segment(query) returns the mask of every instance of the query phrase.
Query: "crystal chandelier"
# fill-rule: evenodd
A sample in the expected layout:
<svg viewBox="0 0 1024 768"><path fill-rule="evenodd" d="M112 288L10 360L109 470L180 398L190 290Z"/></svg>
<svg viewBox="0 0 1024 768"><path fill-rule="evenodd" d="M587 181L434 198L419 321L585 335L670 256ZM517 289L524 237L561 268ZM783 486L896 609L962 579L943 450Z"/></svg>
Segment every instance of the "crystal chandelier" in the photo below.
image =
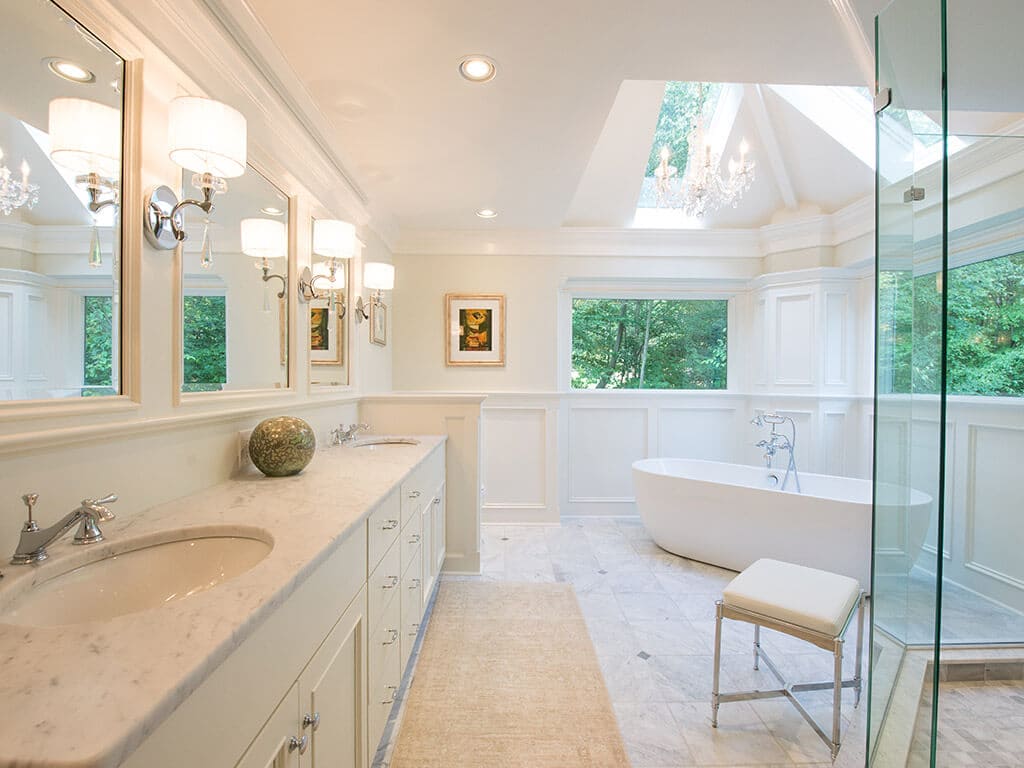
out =
<svg viewBox="0 0 1024 768"><path fill-rule="evenodd" d="M677 184L678 168L670 164L671 152L667 146L661 148L659 165L654 172L658 207L681 208L688 216L700 218L706 214L728 205L736 208L741 197L749 188L754 178L755 163L748 156L749 148L745 140L740 145L740 159L729 158L729 174L727 179L720 172L721 153L714 150L705 132L703 116L699 111L688 137L688 154L685 172L681 181ZM698 103L703 104L703 86Z"/></svg>
<svg viewBox="0 0 1024 768"><path fill-rule="evenodd" d="M30 169L26 161L21 163L21 181L12 178L11 172L3 162L3 152L0 148L0 211L6 216L22 206L32 209L39 199L39 186L28 182Z"/></svg>

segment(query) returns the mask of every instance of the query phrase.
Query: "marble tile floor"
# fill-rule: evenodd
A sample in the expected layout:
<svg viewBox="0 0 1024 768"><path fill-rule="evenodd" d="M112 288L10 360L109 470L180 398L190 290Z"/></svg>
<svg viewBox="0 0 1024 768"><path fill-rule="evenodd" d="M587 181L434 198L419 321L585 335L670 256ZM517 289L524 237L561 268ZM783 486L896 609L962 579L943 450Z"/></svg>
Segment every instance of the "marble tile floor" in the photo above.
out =
<svg viewBox="0 0 1024 768"><path fill-rule="evenodd" d="M1024 680L943 682L939 689L939 714L936 749L936 765L940 768L969 768L974 766L990 768L1020 768L1024 751ZM931 688L926 686L916 720L914 736L907 764L908 768L928 768L930 752L929 742L932 710Z"/></svg>
<svg viewBox="0 0 1024 768"><path fill-rule="evenodd" d="M693 766L831 766L828 748L787 700L777 699L722 704L718 730L709 725L715 601L735 573L668 554L653 544L638 518L604 519L567 519L559 526L525 525L482 525L482 574L477 579L569 582L575 587L634 768L681 768ZM752 670L752 627L727 620L723 629L722 690L778 687L769 672ZM830 679L832 655L784 635L764 630L761 644L791 681ZM804 694L801 698L821 723L831 723L830 692ZM844 731L866 712L866 703L854 711L852 690L844 691ZM845 661L852 676L853 651Z"/></svg>

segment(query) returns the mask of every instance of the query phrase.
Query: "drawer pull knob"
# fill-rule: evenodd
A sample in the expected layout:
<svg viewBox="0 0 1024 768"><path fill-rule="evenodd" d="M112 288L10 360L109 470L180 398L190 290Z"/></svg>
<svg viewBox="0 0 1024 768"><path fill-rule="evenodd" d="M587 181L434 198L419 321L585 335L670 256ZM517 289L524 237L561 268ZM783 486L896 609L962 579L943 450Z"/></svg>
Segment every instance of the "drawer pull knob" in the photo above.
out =
<svg viewBox="0 0 1024 768"><path fill-rule="evenodd" d="M432 504L436 505L440 504L440 499L439 497L435 497L432 501Z"/></svg>
<svg viewBox="0 0 1024 768"><path fill-rule="evenodd" d="M381 530L392 530L398 527L399 521L396 519L389 519L384 522L381 526Z"/></svg>
<svg viewBox="0 0 1024 768"><path fill-rule="evenodd" d="M320 716L319 712L314 712L311 714L305 714L302 723L304 729L311 727L314 732L317 730L320 724Z"/></svg>
<svg viewBox="0 0 1024 768"><path fill-rule="evenodd" d="M421 494L422 493L418 490L413 490L408 493L408 497L412 499L420 498Z"/></svg>
<svg viewBox="0 0 1024 768"><path fill-rule="evenodd" d="M385 691L389 693L389 698L387 698L380 703L384 704L392 704L395 700L395 696L397 692L397 686L388 685L390 686L385 686Z"/></svg>
<svg viewBox="0 0 1024 768"><path fill-rule="evenodd" d="M397 586L399 582L399 577L395 576L389 576L385 581L382 586L383 589L391 589Z"/></svg>
<svg viewBox="0 0 1024 768"><path fill-rule="evenodd" d="M415 578L411 580L409 588L410 590L414 590L419 588L421 584L421 580L419 578Z"/></svg>
<svg viewBox="0 0 1024 768"><path fill-rule="evenodd" d="M410 625L409 637L415 638L418 634L418 632L420 625L419 623L415 623Z"/></svg>
<svg viewBox="0 0 1024 768"><path fill-rule="evenodd" d="M389 635L390 639L385 640L381 643L384 645L388 645L393 644L398 640L399 634L398 630L394 629L388 629L387 632Z"/></svg>
<svg viewBox="0 0 1024 768"><path fill-rule="evenodd" d="M418 544L421 540L421 534L415 533L410 536L409 543L412 544Z"/></svg>
<svg viewBox="0 0 1024 768"><path fill-rule="evenodd" d="M309 737L304 734L301 738L291 737L288 743L288 751L291 752L298 750L299 754L302 755L307 751L309 743Z"/></svg>

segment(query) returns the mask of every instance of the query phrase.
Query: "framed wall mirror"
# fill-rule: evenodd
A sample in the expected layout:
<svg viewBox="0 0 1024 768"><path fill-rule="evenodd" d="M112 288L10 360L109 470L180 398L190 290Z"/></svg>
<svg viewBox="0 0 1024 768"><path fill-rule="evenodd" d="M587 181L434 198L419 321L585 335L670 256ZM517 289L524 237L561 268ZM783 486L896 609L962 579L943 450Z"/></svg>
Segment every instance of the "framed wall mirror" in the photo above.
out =
<svg viewBox="0 0 1024 768"><path fill-rule="evenodd" d="M309 379L311 389L349 385L350 336L351 274L360 245L353 225L344 221L322 217L313 217L311 237L312 285L315 295L304 308L309 311Z"/></svg>
<svg viewBox="0 0 1024 768"><path fill-rule="evenodd" d="M108 396L122 394L121 228L124 60L49 0L25 0L6 4L4 22L0 27L0 66L5 82L0 107L0 401L48 400Z"/></svg>
<svg viewBox="0 0 1024 768"><path fill-rule="evenodd" d="M288 388L289 384L288 318L291 295L289 288L289 198L251 165L241 177L229 179L227 192L217 195L215 208L207 218L198 209L187 210L185 224L190 236L185 242L181 258L180 354L179 383L181 394ZM183 173L182 195L194 198L199 192L192 187L192 173Z"/></svg>

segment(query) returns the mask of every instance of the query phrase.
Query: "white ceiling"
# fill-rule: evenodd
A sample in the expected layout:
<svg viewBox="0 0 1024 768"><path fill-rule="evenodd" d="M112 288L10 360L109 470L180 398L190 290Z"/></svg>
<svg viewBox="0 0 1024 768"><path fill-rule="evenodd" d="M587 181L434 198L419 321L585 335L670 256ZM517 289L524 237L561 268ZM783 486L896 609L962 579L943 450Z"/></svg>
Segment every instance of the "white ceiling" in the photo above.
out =
<svg viewBox="0 0 1024 768"><path fill-rule="evenodd" d="M697 80L724 82L865 85L863 36L844 27L834 7L850 6L865 31L886 0L734 0L711 2L690 0L561 0L554 2L491 0L402 0L386 2L379 0L247 0L291 68L284 81L308 92L330 126L329 143L370 200L371 210L392 216L402 230L487 228L546 229L576 224L626 226L637 198L628 189L639 182L657 113L655 80ZM871 173L851 157L839 160L840 172L815 173L815 168L846 152L790 107L768 93L764 100L798 199L831 210L871 191ZM757 153L758 177L742 205L706 222L710 226L756 226L767 222L784 203L746 100L742 103L726 154L746 135ZM497 60L498 77L483 85L469 84L457 75L460 57L481 52ZM473 215L481 207L497 208L500 217L488 222ZM625 81L642 81L631 92L623 91ZM614 109L618 100L633 106L631 110ZM601 135L619 137L609 147Z"/></svg>

